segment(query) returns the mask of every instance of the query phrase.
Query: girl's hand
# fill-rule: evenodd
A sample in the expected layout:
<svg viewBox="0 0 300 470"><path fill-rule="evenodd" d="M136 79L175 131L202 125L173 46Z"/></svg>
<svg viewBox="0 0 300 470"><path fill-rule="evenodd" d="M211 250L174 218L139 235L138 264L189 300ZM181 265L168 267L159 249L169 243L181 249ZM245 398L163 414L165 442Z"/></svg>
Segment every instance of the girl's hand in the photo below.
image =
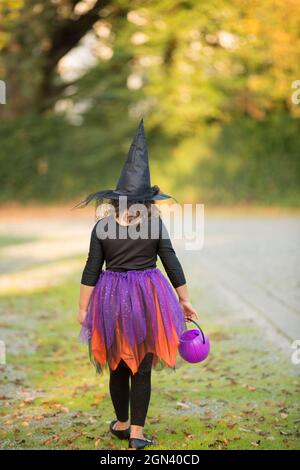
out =
<svg viewBox="0 0 300 470"><path fill-rule="evenodd" d="M189 300L179 300L179 301L184 313L185 321L189 321L188 322L195 318L199 318L198 317L197 313L193 306Z"/></svg>
<svg viewBox="0 0 300 470"><path fill-rule="evenodd" d="M84 310L80 309L78 313L78 320L81 325L82 325L85 319L87 312L87 310Z"/></svg>

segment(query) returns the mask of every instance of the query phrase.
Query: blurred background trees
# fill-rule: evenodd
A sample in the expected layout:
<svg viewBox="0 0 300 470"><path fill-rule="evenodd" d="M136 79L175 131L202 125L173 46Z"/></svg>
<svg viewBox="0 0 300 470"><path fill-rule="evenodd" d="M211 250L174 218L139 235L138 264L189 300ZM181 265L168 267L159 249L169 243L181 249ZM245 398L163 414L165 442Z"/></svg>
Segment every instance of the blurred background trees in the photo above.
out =
<svg viewBox="0 0 300 470"><path fill-rule="evenodd" d="M209 204L260 203L265 204L299 205L300 196L300 167L299 152L300 106L292 103L292 82L300 78L300 16L298 0L211 0L207 2L196 0L154 0L150 1L106 0L3 0L0 4L0 76L7 84L7 105L0 105L0 166L1 200L56 201L77 199L91 191L114 186L139 120L144 115L151 162L152 180L182 201L199 201Z"/></svg>

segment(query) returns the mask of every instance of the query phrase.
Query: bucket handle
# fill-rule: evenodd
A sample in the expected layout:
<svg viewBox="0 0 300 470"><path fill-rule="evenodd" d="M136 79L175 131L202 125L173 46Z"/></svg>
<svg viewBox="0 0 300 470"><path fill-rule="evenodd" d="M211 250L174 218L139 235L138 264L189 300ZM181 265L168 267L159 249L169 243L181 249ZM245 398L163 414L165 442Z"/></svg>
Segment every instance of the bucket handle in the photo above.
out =
<svg viewBox="0 0 300 470"><path fill-rule="evenodd" d="M205 336L203 331L199 325L195 320L191 319L189 319L189 322L193 322L197 327L200 331L202 336L203 342L204 345L205 343Z"/></svg>

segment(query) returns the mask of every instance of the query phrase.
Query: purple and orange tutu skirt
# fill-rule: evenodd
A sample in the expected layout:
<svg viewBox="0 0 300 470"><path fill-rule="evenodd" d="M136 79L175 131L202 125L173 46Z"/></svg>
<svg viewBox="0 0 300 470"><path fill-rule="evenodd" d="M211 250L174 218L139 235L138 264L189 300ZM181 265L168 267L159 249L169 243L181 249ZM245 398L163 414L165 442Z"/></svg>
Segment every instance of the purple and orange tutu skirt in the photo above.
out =
<svg viewBox="0 0 300 470"><path fill-rule="evenodd" d="M176 359L180 336L185 328L184 315L178 300L169 282L158 268L120 272L106 270L101 273L91 296L86 317L80 333L81 340L89 344L90 357L99 373L107 366L113 371L119 365L120 361L130 368L133 374L140 370L142 361L147 353L153 353L152 367L165 366L175 369Z"/></svg>

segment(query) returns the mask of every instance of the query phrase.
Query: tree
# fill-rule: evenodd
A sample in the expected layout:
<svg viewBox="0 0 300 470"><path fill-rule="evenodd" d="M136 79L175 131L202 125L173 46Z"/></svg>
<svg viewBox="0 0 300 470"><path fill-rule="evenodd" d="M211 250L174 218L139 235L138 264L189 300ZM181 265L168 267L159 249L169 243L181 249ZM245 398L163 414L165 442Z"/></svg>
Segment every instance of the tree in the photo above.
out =
<svg viewBox="0 0 300 470"><path fill-rule="evenodd" d="M0 35L1 56L0 61L1 78L7 81L8 103L0 108L2 123L0 158L4 163L7 153L10 157L6 174L2 173L2 185L8 196L16 193L10 188L18 188L20 197L57 195L70 196L87 187L112 186L114 172L120 167L139 118L145 115L153 176L158 175L165 192L177 191L192 199L202 198L214 202L234 201L241 197L243 201L262 200L283 200L282 195L294 203L299 197L299 165L296 157L299 128L300 107L291 103L292 82L299 78L300 48L299 40L300 18L296 8L297 0L211 0L207 3L196 0L115 0L110 2L106 0L3 0L0 7L0 18L4 27ZM21 183L13 171L20 159L28 175L34 174L36 178ZM87 60L87 66L75 70ZM101 166L100 177L97 170Z"/></svg>
<svg viewBox="0 0 300 470"><path fill-rule="evenodd" d="M109 0L97 0L93 2L87 2L87 10L82 10L77 8L81 0L63 0L56 2L42 2L38 0L25 0L18 3L18 8L12 13L13 2L8 1L6 7L2 5L2 16L6 25L6 37L3 41L2 56L2 69L9 88L10 100L10 106L6 107L9 117L15 117L29 113L42 113L52 107L56 100L62 93L67 84L61 81L57 68L59 61L70 51L78 45L81 40L101 17L106 7L110 5ZM89 3L92 7L88 8Z"/></svg>

